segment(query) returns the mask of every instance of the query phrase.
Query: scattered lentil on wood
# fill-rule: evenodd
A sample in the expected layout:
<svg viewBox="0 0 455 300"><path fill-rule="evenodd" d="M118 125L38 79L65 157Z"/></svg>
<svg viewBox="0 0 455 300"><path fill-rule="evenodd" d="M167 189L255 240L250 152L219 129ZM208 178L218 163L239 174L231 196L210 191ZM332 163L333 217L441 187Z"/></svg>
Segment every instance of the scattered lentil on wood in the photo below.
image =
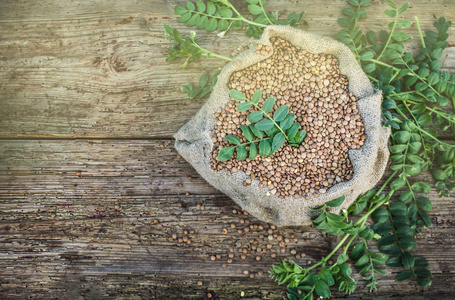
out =
<svg viewBox="0 0 455 300"><path fill-rule="evenodd" d="M224 138L228 135L235 135L241 138L241 142L247 142L241 131L240 126L249 124L246 117L252 111L241 112L236 109L236 102L232 101L223 109L218 109L214 115L215 123L213 134L214 149L211 154L211 166L216 172L224 169L230 174L243 170L249 178L243 183L248 186L255 179L260 181L259 188L267 187L273 195L286 199L305 196L323 194L332 186L337 183L350 180L353 175L353 169L348 156L348 150L361 148L366 138L363 123L356 104L357 98L348 90L348 78L340 72L337 58L331 55L310 53L281 38L273 37L271 41L274 51L269 58L232 74L229 83L229 88L241 91L249 100L257 89L263 90L260 105L270 96L274 96L276 101L270 115L279 107L286 104L295 115L297 121L308 134L300 148L293 147L286 143L270 157L257 157L253 160L237 161L235 157L227 161L218 161L216 157L221 149L231 145ZM268 55L273 49L260 44L256 52L263 55Z"/></svg>

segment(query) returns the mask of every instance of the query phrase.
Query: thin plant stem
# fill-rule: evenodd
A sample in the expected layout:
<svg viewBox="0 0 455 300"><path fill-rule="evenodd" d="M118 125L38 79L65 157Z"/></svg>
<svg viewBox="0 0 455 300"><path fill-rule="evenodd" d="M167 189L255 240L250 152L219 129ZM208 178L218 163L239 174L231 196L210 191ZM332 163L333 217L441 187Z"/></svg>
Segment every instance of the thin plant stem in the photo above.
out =
<svg viewBox="0 0 455 300"><path fill-rule="evenodd" d="M200 49L206 56L211 57L215 57L229 61L232 61L232 58L231 58L221 55L214 53L204 48L203 48L197 44L194 40L195 39L192 39L193 45Z"/></svg>
<svg viewBox="0 0 455 300"><path fill-rule="evenodd" d="M281 127L277 124L273 118L268 115L265 111L256 104L250 101L247 101L251 103L259 110L269 119L273 122L276 127L282 132L288 142L289 142L289 138L288 137Z"/></svg>
<svg viewBox="0 0 455 300"><path fill-rule="evenodd" d="M415 16L414 18L416 26L417 27L421 42L422 46L422 48L426 48L426 47L423 35L421 29L419 22L419 21L418 17Z"/></svg>
<svg viewBox="0 0 455 300"><path fill-rule="evenodd" d="M266 27L267 25L262 24L251 21L243 17L243 15L239 13L235 7L234 7L229 1L225 4L229 7L240 17L238 18L234 18L237 20L241 20L247 23L260 27Z"/></svg>
<svg viewBox="0 0 455 300"><path fill-rule="evenodd" d="M259 3L261 8L264 13L265 16L270 24L270 25L274 25L274 24L270 19L268 15L266 10L264 9L263 4L261 0L259 0L258 3Z"/></svg>
<svg viewBox="0 0 455 300"><path fill-rule="evenodd" d="M395 29L397 21L398 15L398 11L393 22L393 26L392 27L389 35L385 45L384 46L380 54L377 58L377 60L381 60L380 59L384 53L387 48L389 44Z"/></svg>

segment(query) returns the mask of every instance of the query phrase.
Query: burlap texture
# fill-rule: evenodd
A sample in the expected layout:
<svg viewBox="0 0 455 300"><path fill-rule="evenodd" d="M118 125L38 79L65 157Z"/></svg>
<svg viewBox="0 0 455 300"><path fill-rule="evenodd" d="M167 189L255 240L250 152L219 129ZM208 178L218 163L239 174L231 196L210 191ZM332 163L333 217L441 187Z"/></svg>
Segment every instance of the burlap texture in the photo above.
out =
<svg viewBox="0 0 455 300"><path fill-rule="evenodd" d="M314 212L310 207L316 207L326 202L345 195L346 199L341 206L331 209L332 212L337 213L351 205L357 197L375 186L382 176L388 160L389 152L387 146L390 129L381 127L381 92L374 89L351 52L346 46L332 39L303 31L287 26L268 26L259 40L252 41L249 49L242 52L222 69L210 98L195 116L174 135L176 149L199 173L206 180L212 185L230 197L244 209L259 219L279 226L300 225L306 225L311 224L311 217ZM359 99L357 106L363 121L367 138L360 149L348 151L354 173L352 180L336 184L317 198L311 196L309 201L302 198L281 199L269 193L267 187L259 188L259 181L254 179L251 185L243 186L242 182L248 178L242 170L229 176L224 170L216 172L210 166L210 154L213 148L211 133L214 128L214 120L212 116L218 108L224 108L231 99L228 94L228 84L231 74L263 60L268 57L256 53L255 49L258 43L272 47L270 37L280 37L311 53L317 54L321 53L334 55L338 58L340 71L349 78L349 90ZM237 65L237 61L242 61L241 67Z"/></svg>

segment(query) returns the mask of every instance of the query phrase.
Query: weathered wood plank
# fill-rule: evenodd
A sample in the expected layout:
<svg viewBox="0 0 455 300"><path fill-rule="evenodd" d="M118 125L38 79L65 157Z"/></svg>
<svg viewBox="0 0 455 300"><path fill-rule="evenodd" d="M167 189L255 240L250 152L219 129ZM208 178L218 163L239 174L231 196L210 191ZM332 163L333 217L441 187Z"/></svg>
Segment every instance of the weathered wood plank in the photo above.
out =
<svg viewBox="0 0 455 300"><path fill-rule="evenodd" d="M30 297L34 299L64 298L73 299L95 299L113 297L128 299L202 299L209 293L223 299L239 299L242 290L249 299L279 299L284 290L267 277L266 271L281 258L295 259L304 265L310 262L317 262L321 256L329 253L334 241L312 228L281 228L273 230L272 239L268 239L269 225L258 221L249 215L233 213L240 208L226 197L211 187L180 157L166 140L30 140L11 140L0 143L0 277L1 281L0 298L19 299ZM397 283L392 279L396 272L381 278L380 288L374 297L378 299L397 299L410 295L415 299L445 298L454 291L455 273L452 267L455 262L454 251L455 202L453 196L439 200L433 189L430 195L435 205L431 214L434 225L420 236L415 254L424 256L428 259L435 277L432 287L422 290L412 283ZM259 247L271 246L258 262L249 242L256 238ZM365 282L361 281L352 299L369 297ZM275 233L289 239L283 255ZM292 249L305 254L304 258L295 258L289 253ZM238 249L248 248L247 258L242 261ZM244 231L250 225L261 225L264 229L258 228ZM227 263L229 253L235 253L232 263ZM255 279L243 274L246 270L253 272ZM185 235L192 243L179 242ZM210 256L221 254L221 259L211 260ZM276 258L270 257L273 252L278 253ZM295 235L297 241L292 240L291 234Z"/></svg>
<svg viewBox="0 0 455 300"><path fill-rule="evenodd" d="M180 69L181 62L166 64L165 59L167 43L164 39L163 24L170 24L186 32L192 29L177 23L173 10L174 4L182 4L186 1L167 1L164 6L161 0L138 1L105 1L69 3L62 0L45 0L41 1L2 1L0 15L0 137L152 137L169 136L174 133L197 112L205 100L188 101L178 89L187 82L195 82L203 72L213 73L226 63L215 58L191 65L185 70ZM280 11L283 15L295 10L307 10L306 19L312 24L308 31L333 36L339 29L335 19L341 16L341 11L347 4L343 0L300 1L278 0L267 4L271 11ZM419 16L422 27L426 30L440 16L455 16L455 7L451 1L435 1L419 0L413 2L405 17ZM223 55L229 55L241 44L248 40L242 32L232 32L222 39L213 34L200 31L201 44ZM390 21L382 12L386 7L385 1L373 1L367 10L371 17L362 24L375 31ZM452 27L444 67L451 71L455 70L455 28ZM242 12L248 13L243 1L233 1ZM415 38L417 33L415 26L410 31ZM411 48L418 43L418 38L409 44Z"/></svg>

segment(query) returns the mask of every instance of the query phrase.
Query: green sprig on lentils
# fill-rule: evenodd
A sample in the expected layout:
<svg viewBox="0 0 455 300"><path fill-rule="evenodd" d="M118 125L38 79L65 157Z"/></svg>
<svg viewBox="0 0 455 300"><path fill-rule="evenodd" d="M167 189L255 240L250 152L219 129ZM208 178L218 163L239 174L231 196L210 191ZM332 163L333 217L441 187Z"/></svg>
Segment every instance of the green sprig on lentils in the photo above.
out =
<svg viewBox="0 0 455 300"><path fill-rule="evenodd" d="M430 183L411 179L422 171L430 170L442 197L448 196L455 187L455 146L438 139L438 132L455 132L455 115L450 105L455 107L455 76L441 70L442 51L447 47L448 29L452 23L441 17L434 25L437 31L428 30L423 34L416 16L414 22L418 30L421 46L417 53L405 52L403 43L412 38L401 29L411 27L412 21L397 18L409 9L409 3L400 6L391 0L385 0L390 7L384 14L393 19L385 30L363 32L358 25L367 15L365 8L370 4L370 0L347 0L350 6L342 10L344 17L338 19L339 26L345 27L336 35L338 39L350 48L375 87L383 91L383 125L392 127L391 144L391 174L382 186L358 198L341 216L329 212L328 208L338 206L344 201L344 197L333 200L316 209L321 213L313 219L314 226L325 233L340 236L340 241L327 256L305 268L286 258L270 269L270 275L281 284L287 284L287 299L311 299L331 296L331 286L350 294L356 289L357 281L351 276L354 268L367 280L371 291L377 290L378 277L387 273L385 267L402 269L395 277L398 282L414 278L422 288L432 284L427 259L410 254L416 246L416 235L432 224L428 213L433 208L430 199L425 196L431 189ZM273 55L258 64L234 73L229 82L230 96L234 100L214 114L215 124L213 136L212 168L217 171L224 169L229 173L243 171L249 177L243 185L251 184L253 180L259 180L259 187L269 187L270 193L286 199L312 194L316 197L335 183L348 180L352 177L352 167L347 156L347 150L361 147L366 137L355 103L357 99L349 93L347 78L339 74L336 57L322 54L316 55L305 52L284 40L274 38L271 47L259 44L256 50L259 55ZM264 0L246 0L249 12L256 17L252 19L243 17L228 0L202 2L198 0L195 4L188 2L186 8L176 7L175 12L182 17L178 21L210 31L218 30L221 38L229 29L246 30L246 35L259 38L266 25L281 24L296 26L307 23L301 20L303 14L291 13L285 22L278 20L278 13L267 13ZM263 156L245 152L247 145L253 145L251 137L270 142L270 135L256 136L258 120L248 120L248 115L258 113L273 102L273 108L267 113L288 107L295 116L294 122L307 133L303 143L285 142L273 152L263 151ZM232 60L203 48L195 41L195 32L185 38L175 29L165 26L167 36L173 43L169 50L168 60L187 56L184 66L191 60L196 62L203 56ZM252 240L252 249L262 254L273 249L273 245L258 249L258 241L267 240L262 234L258 240ZM268 240L278 239L280 247L285 247L284 242L271 228ZM243 229L236 228L239 234L258 228L251 225ZM246 259L247 248L240 248L241 258ZM298 259L305 256L292 249L291 253ZM237 148L237 159L233 158L234 150L222 150L230 147ZM344 121L335 124L330 116ZM366 225L370 217L374 221L374 225ZM375 244L380 253L370 248ZM244 274L254 277L248 270ZM233 154L224 156L221 151ZM230 253L228 264L234 256Z"/></svg>
<svg viewBox="0 0 455 300"><path fill-rule="evenodd" d="M248 155L249 160L254 160L258 154L263 157L270 156L283 146L286 140L292 147L298 147L303 141L306 135L306 130L299 130L300 124L294 123L295 115L289 112L289 106L285 105L278 107L274 112L272 117L270 114L275 104L275 97L271 96L263 103L262 107L258 105L262 97L262 90L257 90L253 95L251 101L247 100L244 94L236 90L230 90L229 93L232 99L239 102L236 109L240 112L248 111L252 108L257 109L247 115L247 121L251 124L248 126L244 125L240 126L243 136L247 141L243 143L236 135L228 135L224 139L236 146L226 147L221 149L217 157L218 161L227 161L232 157L237 147L237 161L244 161ZM248 151L245 146L249 147Z"/></svg>

